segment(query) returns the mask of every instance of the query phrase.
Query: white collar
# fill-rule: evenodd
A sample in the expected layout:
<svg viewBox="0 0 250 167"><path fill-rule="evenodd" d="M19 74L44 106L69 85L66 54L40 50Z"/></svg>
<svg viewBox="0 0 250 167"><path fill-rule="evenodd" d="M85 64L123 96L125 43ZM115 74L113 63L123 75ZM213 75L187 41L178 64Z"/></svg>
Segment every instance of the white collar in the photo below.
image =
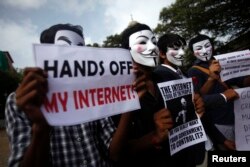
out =
<svg viewBox="0 0 250 167"><path fill-rule="evenodd" d="M171 66L166 64L160 64L163 66L168 68L174 72L177 73L177 70Z"/></svg>

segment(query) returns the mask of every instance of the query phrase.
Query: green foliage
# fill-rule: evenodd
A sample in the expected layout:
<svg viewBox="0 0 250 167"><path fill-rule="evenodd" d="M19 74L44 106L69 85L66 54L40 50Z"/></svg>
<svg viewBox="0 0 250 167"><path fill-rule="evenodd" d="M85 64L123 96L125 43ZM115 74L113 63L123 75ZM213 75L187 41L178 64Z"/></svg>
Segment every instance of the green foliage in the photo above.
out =
<svg viewBox="0 0 250 167"><path fill-rule="evenodd" d="M160 35L166 33L176 33L182 36L187 39L189 39L194 36L198 33L209 33L210 36L215 37L221 37L228 36L234 39L247 32L250 31L250 9L249 0L176 0L176 3L167 8L163 8L160 14L160 22L155 29L155 32Z"/></svg>
<svg viewBox="0 0 250 167"><path fill-rule="evenodd" d="M100 47L98 43L93 43L92 47Z"/></svg>
<svg viewBox="0 0 250 167"><path fill-rule="evenodd" d="M18 84L20 81L22 77L22 74L21 73L11 72L6 72L0 71L0 81L1 85L0 89L0 93L8 93L8 94L15 90L17 88Z"/></svg>
<svg viewBox="0 0 250 167"><path fill-rule="evenodd" d="M4 72L0 70L0 103L0 118L4 118L4 111L6 99L9 94L14 91L15 91L22 77L22 75L21 73L11 72Z"/></svg>
<svg viewBox="0 0 250 167"><path fill-rule="evenodd" d="M113 35L111 35L107 37L105 41L103 43L103 47L121 47L121 35L117 34Z"/></svg>

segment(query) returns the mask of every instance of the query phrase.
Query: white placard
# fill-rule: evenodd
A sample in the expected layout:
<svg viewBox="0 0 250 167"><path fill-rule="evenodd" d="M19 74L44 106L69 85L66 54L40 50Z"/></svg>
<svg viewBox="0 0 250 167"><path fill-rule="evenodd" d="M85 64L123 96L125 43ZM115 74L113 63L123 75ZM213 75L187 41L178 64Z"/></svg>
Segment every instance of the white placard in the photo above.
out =
<svg viewBox="0 0 250 167"><path fill-rule="evenodd" d="M232 78L236 78L242 76L250 75L250 51L248 50L243 50L245 51L240 51L219 55L214 56L216 60L218 60L220 64L222 69L220 75L222 81L224 81L228 80Z"/></svg>
<svg viewBox="0 0 250 167"><path fill-rule="evenodd" d="M95 120L105 117L138 109L140 108L139 100L137 94L133 89L132 86L135 76L132 71L132 59L128 50L117 48L99 48L76 46L64 46L45 44L34 44L34 53L36 66L40 67L48 72L49 91L42 107L42 111L49 124L54 126L67 125L72 125Z"/></svg>
<svg viewBox="0 0 250 167"><path fill-rule="evenodd" d="M234 105L235 123L235 137L236 149L240 151L250 151L250 87L248 87L246 88L236 89L236 92L239 94L240 98L234 101Z"/></svg>

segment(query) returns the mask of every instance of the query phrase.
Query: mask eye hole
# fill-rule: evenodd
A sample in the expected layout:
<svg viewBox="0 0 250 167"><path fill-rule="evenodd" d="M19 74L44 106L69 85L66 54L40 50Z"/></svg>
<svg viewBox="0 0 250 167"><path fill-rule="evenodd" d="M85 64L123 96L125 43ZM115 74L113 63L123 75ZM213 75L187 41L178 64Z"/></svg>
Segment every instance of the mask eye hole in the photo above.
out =
<svg viewBox="0 0 250 167"><path fill-rule="evenodd" d="M144 41L143 41L138 44L142 44L145 45L147 43Z"/></svg>

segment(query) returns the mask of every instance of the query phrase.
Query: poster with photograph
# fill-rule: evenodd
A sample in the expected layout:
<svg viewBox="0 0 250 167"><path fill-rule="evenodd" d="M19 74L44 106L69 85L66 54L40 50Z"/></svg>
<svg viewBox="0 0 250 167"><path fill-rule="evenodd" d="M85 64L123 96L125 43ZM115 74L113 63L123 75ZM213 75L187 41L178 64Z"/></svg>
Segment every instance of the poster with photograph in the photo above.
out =
<svg viewBox="0 0 250 167"><path fill-rule="evenodd" d="M196 144L207 140L205 132L200 120L196 114L195 109L193 102L193 86L191 78L182 79L176 80L160 83L158 85L165 104L165 107L168 108L171 113L174 124L173 128L170 130L169 135L170 153L172 155L183 149Z"/></svg>

